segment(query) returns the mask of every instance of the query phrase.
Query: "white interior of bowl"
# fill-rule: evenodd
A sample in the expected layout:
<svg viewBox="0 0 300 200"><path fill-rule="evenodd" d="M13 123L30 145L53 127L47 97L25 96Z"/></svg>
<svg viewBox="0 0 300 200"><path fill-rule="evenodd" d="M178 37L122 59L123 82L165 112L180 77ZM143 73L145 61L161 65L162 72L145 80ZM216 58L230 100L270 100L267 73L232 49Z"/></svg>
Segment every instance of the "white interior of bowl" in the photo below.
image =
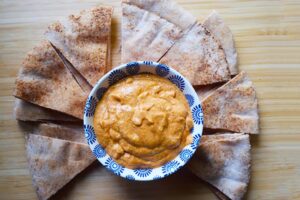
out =
<svg viewBox="0 0 300 200"><path fill-rule="evenodd" d="M165 65L149 61L138 61L120 65L109 72L99 80L89 95L86 105L84 115L84 126L85 136L90 147L93 153L102 164L108 169L117 175L130 180L147 181L163 178L175 172L183 166L184 166L194 153L201 139L203 128L203 115L201 105L197 95L191 84L183 76L173 69ZM192 114L194 126L191 132L193 139L192 143L184 147L177 157L160 167L147 169L129 169L116 163L105 151L98 142L93 127L93 118L96 106L99 101L109 86L128 76L139 74L143 73L149 73L163 77L170 80L172 82L181 90L188 100Z"/></svg>

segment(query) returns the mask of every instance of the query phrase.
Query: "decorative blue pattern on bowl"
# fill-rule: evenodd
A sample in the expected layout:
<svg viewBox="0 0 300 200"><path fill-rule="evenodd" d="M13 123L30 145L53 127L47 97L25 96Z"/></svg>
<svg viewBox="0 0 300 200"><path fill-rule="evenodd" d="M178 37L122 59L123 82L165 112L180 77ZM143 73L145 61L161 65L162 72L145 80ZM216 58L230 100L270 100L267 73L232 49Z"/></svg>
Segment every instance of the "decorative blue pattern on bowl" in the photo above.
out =
<svg viewBox="0 0 300 200"><path fill-rule="evenodd" d="M96 95L98 100L100 100L103 96L107 89L106 87L101 87L97 90Z"/></svg>
<svg viewBox="0 0 300 200"><path fill-rule="evenodd" d="M113 70L109 75L108 79L109 83L109 85L112 85L122 79L126 77L127 76L126 73L121 70Z"/></svg>
<svg viewBox="0 0 300 200"><path fill-rule="evenodd" d="M129 180L135 180L135 177L132 175L127 175L125 178Z"/></svg>
<svg viewBox="0 0 300 200"><path fill-rule="evenodd" d="M109 157L105 162L105 166L111 171L115 174L120 175L122 172L123 174L124 168L124 167L115 162L112 158Z"/></svg>
<svg viewBox="0 0 300 200"><path fill-rule="evenodd" d="M190 131L190 133L193 133L194 131L194 127L192 127Z"/></svg>
<svg viewBox="0 0 300 200"><path fill-rule="evenodd" d="M98 143L93 150L94 155L98 158L103 158L106 154L106 152Z"/></svg>
<svg viewBox="0 0 300 200"><path fill-rule="evenodd" d="M142 177L146 177L150 175L152 171L152 169L134 169L134 172L137 176Z"/></svg>
<svg viewBox="0 0 300 200"><path fill-rule="evenodd" d="M192 109L192 111L193 119L196 124L203 124L203 114L202 109L200 105L200 104L196 106Z"/></svg>
<svg viewBox="0 0 300 200"><path fill-rule="evenodd" d="M139 72L140 68L139 63L137 62L131 62L126 65L126 70L128 74L133 75L137 74Z"/></svg>
<svg viewBox="0 0 300 200"><path fill-rule="evenodd" d="M154 62L150 61L143 61L143 64L150 66L152 66Z"/></svg>
<svg viewBox="0 0 300 200"><path fill-rule="evenodd" d="M156 74L160 76L164 77L168 75L170 70L169 67L163 64L159 64L156 69Z"/></svg>
<svg viewBox="0 0 300 200"><path fill-rule="evenodd" d="M178 75L171 75L169 78L169 80L173 83L182 91L184 90L185 86L185 82L182 76Z"/></svg>
<svg viewBox="0 0 300 200"><path fill-rule="evenodd" d="M180 163L178 161L174 160L172 161L171 161L167 163L163 166L162 167L162 171L165 175L169 175L175 172L179 169L180 165Z"/></svg>
<svg viewBox="0 0 300 200"><path fill-rule="evenodd" d="M185 149L181 151L180 156L180 157L183 162L186 162L192 157L193 153L192 151L188 149Z"/></svg>
<svg viewBox="0 0 300 200"><path fill-rule="evenodd" d="M192 95L188 94L185 95L185 96L188 102L190 107L192 107L194 103L194 97Z"/></svg>
<svg viewBox="0 0 300 200"><path fill-rule="evenodd" d="M194 151L195 150L197 149L201 139L201 135L199 134L197 134L193 136L193 141L191 145L191 147Z"/></svg>
<svg viewBox="0 0 300 200"><path fill-rule="evenodd" d="M149 61L138 61L122 65L109 72L100 79L91 92L86 103L84 114L84 130L86 139L93 153L104 166L115 174L130 180L141 181L149 181L163 178L175 172L183 166L189 160L196 150L199 144L202 135L203 125L203 115L199 99L191 84L181 75L172 68L162 64ZM190 132L193 138L192 142L184 147L177 157L162 166L151 169L129 169L117 163L108 155L103 147L98 143L93 127L94 127L93 120L95 109L97 104L101 99L109 86L128 76L136 74L146 74L144 73L158 75L167 79L174 83L184 94L189 104L192 114L194 125Z"/></svg>
<svg viewBox="0 0 300 200"><path fill-rule="evenodd" d="M94 143L96 140L95 131L94 133L94 128L90 125L86 124L88 125L84 125L85 136L87 140L87 143L90 144Z"/></svg>
<svg viewBox="0 0 300 200"><path fill-rule="evenodd" d="M92 117L94 114L96 107L97 103L97 99L93 96L89 96L89 97L86 104L84 112L85 113L85 117Z"/></svg>

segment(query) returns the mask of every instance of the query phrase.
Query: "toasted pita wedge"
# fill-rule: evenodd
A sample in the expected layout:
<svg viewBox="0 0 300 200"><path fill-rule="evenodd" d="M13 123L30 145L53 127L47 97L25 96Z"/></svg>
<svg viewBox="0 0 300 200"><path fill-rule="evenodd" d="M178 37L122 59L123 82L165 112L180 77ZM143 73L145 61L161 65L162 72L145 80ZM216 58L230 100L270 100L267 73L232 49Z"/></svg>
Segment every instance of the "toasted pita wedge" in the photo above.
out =
<svg viewBox="0 0 300 200"><path fill-rule="evenodd" d="M237 54L233 37L233 35L230 29L225 23L219 14L215 11L213 11L206 19L203 24L204 27L208 29L220 43L222 47L224 50L229 67L230 73L232 75L234 75L238 73L237 60Z"/></svg>
<svg viewBox="0 0 300 200"><path fill-rule="evenodd" d="M219 82L225 81L230 79L230 75L224 52L217 40L212 36L210 32L205 29L200 23L198 23L192 27L190 31L186 34L178 41L172 47L160 61L160 62L168 65L172 67L178 71L183 75L194 85L206 85L214 83Z"/></svg>
<svg viewBox="0 0 300 200"><path fill-rule="evenodd" d="M92 86L103 76L110 64L109 58L110 44L111 20L113 11L112 7L107 7L99 6L88 10L83 10L77 15L70 15L67 19L56 22L49 26L45 34L48 40L52 42L62 53L87 80Z"/></svg>
<svg viewBox="0 0 300 200"><path fill-rule="evenodd" d="M62 125L50 123L40 123L34 128L33 133L35 134L49 137L59 139L86 144L86 140L84 135L84 131L82 127L82 125Z"/></svg>
<svg viewBox="0 0 300 200"><path fill-rule="evenodd" d="M204 127L214 129L221 129L228 130L236 132L253 133L255 134L259 132L259 128L258 105L255 90L250 80L245 72L242 72L221 87L216 90L208 96L202 101L202 105L204 116Z"/></svg>
<svg viewBox="0 0 300 200"><path fill-rule="evenodd" d="M154 0L123 0L122 2L130 5L134 5L144 10L146 10L157 15L166 20L177 26L182 30L187 30L196 23L196 19L192 14L185 10L174 1L170 0L158 0L160 1Z"/></svg>
<svg viewBox="0 0 300 200"><path fill-rule="evenodd" d="M95 159L90 150L88 145L42 136L39 135L29 134L26 143L27 152L29 167L32 177L33 185L36 190L39 199L43 200L48 199L53 195L71 180L78 174L90 165Z"/></svg>
<svg viewBox="0 0 300 200"><path fill-rule="evenodd" d="M79 119L56 111L41 107L31 103L24 101L20 99L16 99L15 101L14 114L15 118L19 120L26 121L43 121L47 120L54 121L79 121Z"/></svg>
<svg viewBox="0 0 300 200"><path fill-rule="evenodd" d="M195 86L194 88L200 100L201 101L211 94L213 92L224 84L225 83L218 83L214 84L201 86Z"/></svg>
<svg viewBox="0 0 300 200"><path fill-rule="evenodd" d="M56 47L49 41L49 42L58 55L62 61L64 65L69 71L72 75L75 80L79 85L83 91L88 93L92 90L93 86L83 77L66 57L62 54L60 50Z"/></svg>
<svg viewBox="0 0 300 200"><path fill-rule="evenodd" d="M14 93L15 96L19 98L37 105L65 113L78 118L82 119L85 102L88 94L83 91L74 79L71 74L65 67L56 53L47 41L43 41L31 51L27 55L23 62L23 65L16 81L16 87Z"/></svg>
<svg viewBox="0 0 300 200"><path fill-rule="evenodd" d="M143 60L158 61L165 53L182 35L182 29L174 24L162 18L157 15L143 9L141 9L136 6L123 3L122 6L122 46L121 59L123 63L125 63L137 60Z"/></svg>
<svg viewBox="0 0 300 200"><path fill-rule="evenodd" d="M243 199L242 198L246 192L249 181L250 173L250 150L249 135L236 133L237 134L229 134L203 135L202 137L200 146L191 160L188 164L189 169L195 174L203 180L211 184L226 195L233 200Z"/></svg>

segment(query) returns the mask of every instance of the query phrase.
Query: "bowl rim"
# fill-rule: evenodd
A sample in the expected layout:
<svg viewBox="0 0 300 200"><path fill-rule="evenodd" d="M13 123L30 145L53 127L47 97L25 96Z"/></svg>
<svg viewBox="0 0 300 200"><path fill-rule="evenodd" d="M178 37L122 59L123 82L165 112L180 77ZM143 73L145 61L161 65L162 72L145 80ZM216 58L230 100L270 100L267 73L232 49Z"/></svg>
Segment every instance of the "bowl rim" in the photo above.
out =
<svg viewBox="0 0 300 200"><path fill-rule="evenodd" d="M108 72L100 78L91 91L86 102L84 111L83 122L84 132L86 140L93 154L102 165L115 174L129 180L144 181L149 181L164 178L174 173L186 164L195 152L201 140L203 129L203 114L200 100L195 90L188 80L173 68L161 63L149 61L135 61L119 65ZM165 78L172 82L180 89L187 99L192 114L193 122L193 128L190 130L193 137L193 141L182 149L175 158L169 161L163 165L155 168L130 169L117 163L112 157L108 155L103 147L99 144L95 134L93 122L95 109L98 102L109 87L120 80L126 77L143 73L150 73ZM188 91L188 95L184 91Z"/></svg>

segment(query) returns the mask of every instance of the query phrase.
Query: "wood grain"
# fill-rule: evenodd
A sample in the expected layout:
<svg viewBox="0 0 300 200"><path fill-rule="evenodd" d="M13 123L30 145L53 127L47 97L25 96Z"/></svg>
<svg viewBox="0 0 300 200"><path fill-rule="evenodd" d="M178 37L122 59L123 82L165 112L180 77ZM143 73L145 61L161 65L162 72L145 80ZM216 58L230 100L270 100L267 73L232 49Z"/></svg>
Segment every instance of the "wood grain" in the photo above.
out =
<svg viewBox="0 0 300 200"><path fill-rule="evenodd" d="M239 68L248 72L256 87L259 99L260 122L261 132L260 136L251 136L252 150L252 176L247 199L300 199L300 75L300 2L291 0L245 1L177 0L181 5L191 12L201 20L213 9L219 11L234 33L239 57ZM13 118L12 113L14 99L11 95L14 87L15 78L25 54L29 50L43 38L43 33L48 24L53 21L85 8L89 8L100 3L115 6L113 23L112 58L113 66L118 65L120 60L120 2L116 0L99 1L91 0L46 1L36 0L0 0L0 195L0 199L37 199L32 188L24 151L24 137L19 125ZM154 182L144 183L126 181L109 173L97 163L96 163L73 181L58 194L54 199L210 199L216 199L211 193L198 179L185 169L166 179Z"/></svg>

